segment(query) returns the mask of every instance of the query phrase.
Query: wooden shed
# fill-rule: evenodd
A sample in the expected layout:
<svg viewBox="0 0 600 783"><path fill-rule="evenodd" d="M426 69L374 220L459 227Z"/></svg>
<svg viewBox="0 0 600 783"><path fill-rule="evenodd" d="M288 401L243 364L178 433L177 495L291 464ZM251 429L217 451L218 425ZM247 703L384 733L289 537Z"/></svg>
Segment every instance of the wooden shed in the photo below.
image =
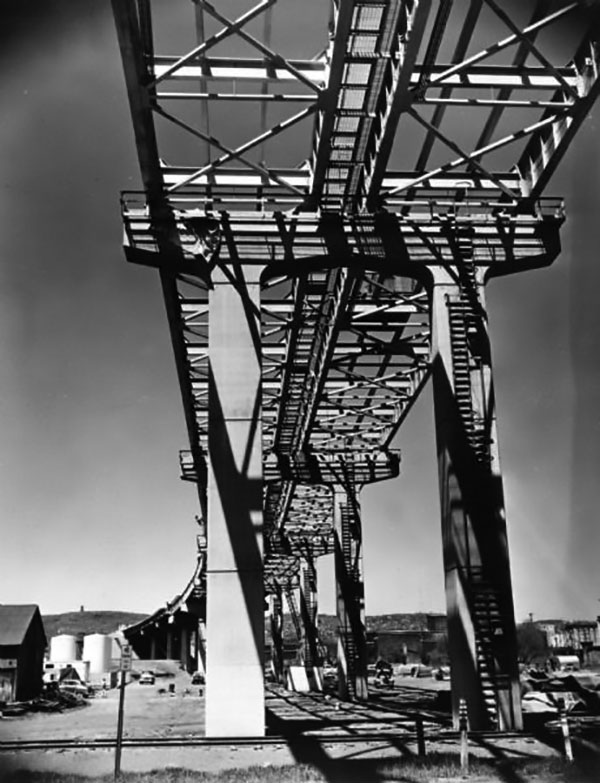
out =
<svg viewBox="0 0 600 783"><path fill-rule="evenodd" d="M0 605L0 702L23 701L31 699L39 695L42 688L43 661L46 645L46 637L38 605Z"/></svg>

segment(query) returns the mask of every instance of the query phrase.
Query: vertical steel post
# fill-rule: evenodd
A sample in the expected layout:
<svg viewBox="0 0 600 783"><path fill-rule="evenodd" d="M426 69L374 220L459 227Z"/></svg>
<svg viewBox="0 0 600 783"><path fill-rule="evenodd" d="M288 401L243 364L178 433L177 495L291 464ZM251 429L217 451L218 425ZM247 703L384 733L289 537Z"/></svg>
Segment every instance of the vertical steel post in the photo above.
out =
<svg viewBox="0 0 600 783"><path fill-rule="evenodd" d="M277 593L271 594L269 606L271 638L271 661L273 674L277 683L283 683L283 607L281 589L277 587Z"/></svg>
<svg viewBox="0 0 600 783"><path fill-rule="evenodd" d="M574 758L572 746L569 726L567 714L565 706L565 702L562 698L558 700L559 716L565 751L565 757L569 762L573 762Z"/></svg>
<svg viewBox="0 0 600 783"><path fill-rule="evenodd" d="M125 686L125 672L121 669L119 672L120 677L119 696L117 734L115 749L115 758L114 777L115 781L119 780L121 769L122 737L123 733L124 708Z"/></svg>
<svg viewBox="0 0 600 783"><path fill-rule="evenodd" d="M115 755L114 778L116 782L119 779L121 770L121 764L122 744L124 720L124 710L125 690L127 671L131 671L131 648L129 644L122 646L121 653L121 659L119 669L120 682L119 683L119 698L116 741L115 748Z"/></svg>
<svg viewBox="0 0 600 783"><path fill-rule="evenodd" d="M353 486L337 484L333 486L334 504L334 528L338 634L338 696L342 699L354 698L361 700L368 698L367 677L367 661L364 592L364 585L362 571L362 532L357 489Z"/></svg>
<svg viewBox="0 0 600 783"><path fill-rule="evenodd" d="M303 658L307 672L311 672L314 667L321 665L318 647L317 617L318 609L317 575L313 557L309 552L300 557L300 610L302 622L302 636Z"/></svg>
<svg viewBox="0 0 600 783"><path fill-rule="evenodd" d="M419 756L422 757L426 756L426 746L425 739L423 718L421 715L417 715L415 722L415 727L417 739L417 751Z"/></svg>
<svg viewBox="0 0 600 783"><path fill-rule="evenodd" d="M180 632L180 662L186 672L189 670L189 639L188 630L184 625Z"/></svg>
<svg viewBox="0 0 600 783"><path fill-rule="evenodd" d="M459 699L459 720L460 742L460 764L463 775L467 775L469 770L468 729L469 731L469 725L467 704L464 699Z"/></svg>
<svg viewBox="0 0 600 783"><path fill-rule="evenodd" d="M467 699L471 728L478 729L518 730L522 727L515 626L502 481L499 461L490 353L483 302L483 287L478 279L457 279L447 270L438 267L435 271L431 310L433 383L446 593L454 723L458 724L460 698Z"/></svg>

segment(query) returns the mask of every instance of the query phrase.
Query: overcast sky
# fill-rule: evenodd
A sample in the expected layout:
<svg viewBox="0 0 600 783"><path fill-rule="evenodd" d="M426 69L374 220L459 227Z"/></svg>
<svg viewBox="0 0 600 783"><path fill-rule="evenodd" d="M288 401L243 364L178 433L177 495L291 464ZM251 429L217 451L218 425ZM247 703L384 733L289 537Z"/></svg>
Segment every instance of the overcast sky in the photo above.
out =
<svg viewBox="0 0 600 783"><path fill-rule="evenodd" d="M0 523L0 603L38 603L44 613L86 608L153 611L185 586L194 564L196 496L193 487L179 480L178 451L188 443L157 274L124 262L118 191L140 186L119 54L108 2L54 2L51 14L33 0L7 2L0 58L0 147L2 154L0 189ZM598 495L600 486L600 311L596 302L600 285L600 171L597 110L587 121L547 192L565 196L568 218L562 233L563 252L552 268L492 281L487 290L517 616L591 618L600 612ZM398 439L403 452L402 477L363 492L367 613L444 609L439 510L431 393L424 393ZM332 611L331 578L325 578L324 610Z"/></svg>

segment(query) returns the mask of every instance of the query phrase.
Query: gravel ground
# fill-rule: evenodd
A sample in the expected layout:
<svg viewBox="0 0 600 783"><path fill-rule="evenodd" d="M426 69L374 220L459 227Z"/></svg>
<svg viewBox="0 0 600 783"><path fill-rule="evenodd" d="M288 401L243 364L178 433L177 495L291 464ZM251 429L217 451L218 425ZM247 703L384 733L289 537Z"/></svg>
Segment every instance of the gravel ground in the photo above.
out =
<svg viewBox="0 0 600 783"><path fill-rule="evenodd" d="M175 767L214 772L249 766L274 766L306 762L323 769L332 758L359 761L387 757L396 759L417 754L416 744L402 734L415 725L412 721L403 724L394 703L390 692L380 693L384 698L374 707L355 706L324 699L281 692L268 700L268 705L275 713L282 704L282 714L312 715L321 726L323 719L336 720L352 737L352 742L311 742L270 745L140 749L123 748L122 771L145 771ZM190 686L189 676L179 672L175 679L157 679L154 687L133 682L126 688L124 737L200 736L204 718L204 700L199 688ZM118 691L112 690L104 697L92 698L87 706L58 713L34 713L0 721L0 740L10 739L109 738L116 735ZM77 750L0 752L0 771L23 769L83 774L92 777L111 773L114 767L114 750ZM519 757L546 756L554 753L548 747L530 739L510 738L501 742L473 744L470 750L475 754L490 757ZM447 689L448 684L402 677L394 693L415 693L415 697L433 700L431 690ZM459 753L455 738L443 742L427 742L428 752ZM381 733L381 741L360 741L360 732L375 726ZM158 692L175 681L175 695Z"/></svg>

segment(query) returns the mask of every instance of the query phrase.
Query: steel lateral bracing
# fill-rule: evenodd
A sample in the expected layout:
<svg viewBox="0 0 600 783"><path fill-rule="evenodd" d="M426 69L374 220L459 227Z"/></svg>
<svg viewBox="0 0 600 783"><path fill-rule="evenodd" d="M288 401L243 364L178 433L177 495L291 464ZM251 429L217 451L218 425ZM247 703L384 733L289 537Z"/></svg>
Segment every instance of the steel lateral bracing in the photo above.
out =
<svg viewBox="0 0 600 783"><path fill-rule="evenodd" d="M211 618L223 610L225 582L250 620L240 635L244 672L262 664L262 595L270 596L275 656L280 666L282 596L294 607L300 589L302 610L293 612L310 666L323 655L313 627L316 614L315 558L335 552L338 605L348 697L367 696L360 516L357 510L360 487L399 474L399 454L392 448L401 425L429 377L433 378L453 693L467 700L472 727L520 728L514 620L501 478L497 456L492 374L483 286L490 278L550 264L559 253L563 201L543 195L546 186L600 91L597 4L528 1L507 8L493 0L339 0L294 4L286 0L238 1L215 5L205 0L160 3L149 0L112 0L144 190L121 195L127 259L159 271L188 431L189 448L181 454L182 477L196 484L207 534L208 733L261 733L260 708L238 722L214 713L211 699L225 697L227 668L236 665ZM235 676L249 703L261 705L254 674ZM211 665L210 640L225 656Z"/></svg>

